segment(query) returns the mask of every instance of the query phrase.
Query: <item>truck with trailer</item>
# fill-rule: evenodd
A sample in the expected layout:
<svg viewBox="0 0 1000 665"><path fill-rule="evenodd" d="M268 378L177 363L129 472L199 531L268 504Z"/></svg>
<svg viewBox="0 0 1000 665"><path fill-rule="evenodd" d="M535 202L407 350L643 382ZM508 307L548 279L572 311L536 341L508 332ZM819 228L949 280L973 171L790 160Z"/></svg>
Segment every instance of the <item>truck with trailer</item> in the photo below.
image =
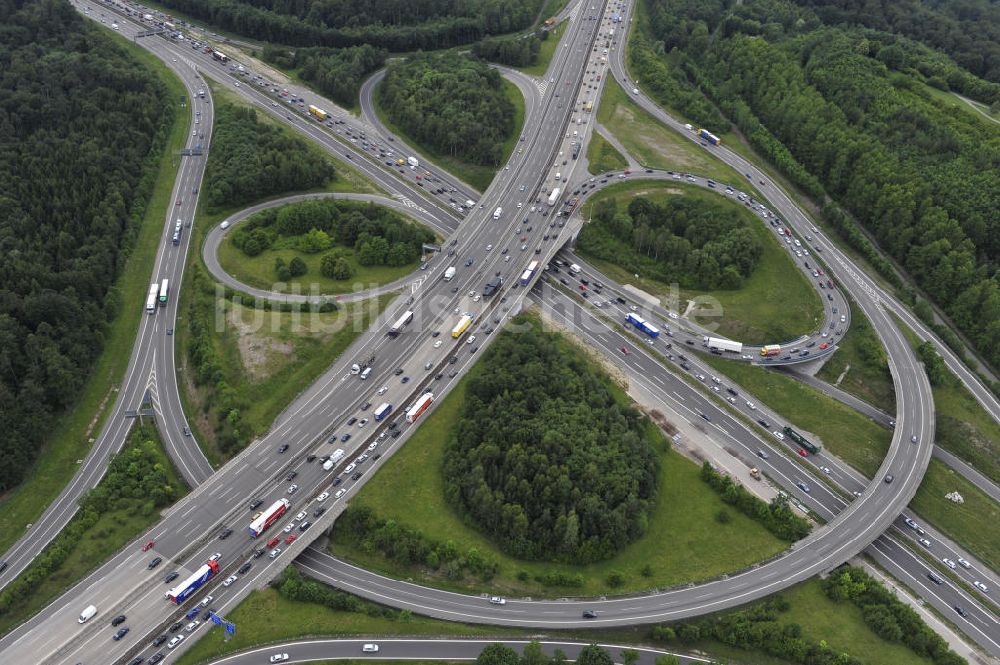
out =
<svg viewBox="0 0 1000 665"><path fill-rule="evenodd" d="M537 269L538 265L538 261L532 261L526 268L522 274L520 278L520 284L526 287L533 277Z"/></svg>
<svg viewBox="0 0 1000 665"><path fill-rule="evenodd" d="M452 337L457 339L466 331L472 322L472 315L465 312L451 332Z"/></svg>
<svg viewBox="0 0 1000 665"><path fill-rule="evenodd" d="M166 597L174 603L178 605L182 604L185 600L219 572L220 567L217 561L211 560L203 565L190 576L178 585L166 593Z"/></svg>
<svg viewBox="0 0 1000 665"><path fill-rule="evenodd" d="M783 430L786 436L803 449L809 453L815 455L821 451L821 446L818 445L811 442L789 426L785 426Z"/></svg>
<svg viewBox="0 0 1000 665"><path fill-rule="evenodd" d="M380 421L387 417L391 412L393 408L391 404L387 403L382 403L373 413L374 418L376 421Z"/></svg>
<svg viewBox="0 0 1000 665"><path fill-rule="evenodd" d="M781 345L766 345L761 348L761 357L771 357L779 355L781 352Z"/></svg>
<svg viewBox="0 0 1000 665"><path fill-rule="evenodd" d="M406 418L407 422L412 423L416 421L419 417L430 405L433 401L434 397L433 393L427 392L422 395L406 412Z"/></svg>
<svg viewBox="0 0 1000 665"><path fill-rule="evenodd" d="M156 283L152 283L149 288L145 308L147 313L152 314L156 312L158 296L160 286Z"/></svg>
<svg viewBox="0 0 1000 665"><path fill-rule="evenodd" d="M329 118L329 114L324 110L314 105L309 105L308 108L309 113L319 121L324 121Z"/></svg>
<svg viewBox="0 0 1000 665"><path fill-rule="evenodd" d="M704 139L710 143L714 145L720 145L722 141L718 137L711 133L707 129L699 128L697 132L698 136Z"/></svg>
<svg viewBox="0 0 1000 665"><path fill-rule="evenodd" d="M719 338L709 337L705 337L704 340L705 344L712 350L716 350L740 354L743 349L743 344L741 343Z"/></svg>
<svg viewBox="0 0 1000 665"><path fill-rule="evenodd" d="M626 321L637 329L653 338L659 337L659 330L648 322L642 317L634 313L629 313L626 318Z"/></svg>
<svg viewBox="0 0 1000 665"><path fill-rule="evenodd" d="M455 275L457 271L456 267L452 266L447 268L444 274L443 279L445 281L450 281Z"/></svg>
<svg viewBox="0 0 1000 665"><path fill-rule="evenodd" d="M547 204L551 207L555 206L558 200L560 192L560 188L554 188L551 192L547 200Z"/></svg>
<svg viewBox="0 0 1000 665"><path fill-rule="evenodd" d="M388 336L393 338L397 337L407 324L411 322L413 318L413 311L405 311L394 323L388 332Z"/></svg>
<svg viewBox="0 0 1000 665"><path fill-rule="evenodd" d="M343 449L338 448L334 451L323 465L323 469L327 471L331 470L336 464L344 458L346 453Z"/></svg>
<svg viewBox="0 0 1000 665"><path fill-rule="evenodd" d="M264 532L288 510L290 506L290 502L283 498L276 501L255 519L251 523L248 528L249 533L252 538L256 538Z"/></svg>

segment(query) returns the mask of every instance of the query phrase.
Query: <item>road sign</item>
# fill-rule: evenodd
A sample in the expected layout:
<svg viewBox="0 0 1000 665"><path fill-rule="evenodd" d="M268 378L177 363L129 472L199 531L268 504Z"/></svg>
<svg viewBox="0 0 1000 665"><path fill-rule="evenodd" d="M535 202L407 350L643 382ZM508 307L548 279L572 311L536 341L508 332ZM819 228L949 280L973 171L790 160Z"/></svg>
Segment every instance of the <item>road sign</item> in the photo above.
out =
<svg viewBox="0 0 1000 665"><path fill-rule="evenodd" d="M225 630L226 634L234 636L236 631L235 625L229 622L226 622L226 626Z"/></svg>
<svg viewBox="0 0 1000 665"><path fill-rule="evenodd" d="M224 623L223 619L213 612L209 613L209 618L213 624L217 625L221 625Z"/></svg>

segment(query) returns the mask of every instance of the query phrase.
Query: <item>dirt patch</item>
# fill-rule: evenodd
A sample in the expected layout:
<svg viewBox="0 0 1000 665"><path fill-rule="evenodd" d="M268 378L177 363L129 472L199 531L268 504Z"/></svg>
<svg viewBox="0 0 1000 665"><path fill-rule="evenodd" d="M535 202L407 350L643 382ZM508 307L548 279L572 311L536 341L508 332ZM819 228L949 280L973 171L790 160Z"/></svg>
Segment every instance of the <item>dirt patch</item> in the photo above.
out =
<svg viewBox="0 0 1000 665"><path fill-rule="evenodd" d="M243 321L236 310L230 308L227 312L227 317L230 324L235 327L238 336L237 345L243 367L251 379L259 380L270 374L273 369L274 361L279 359L282 364L289 362L294 357L294 345L272 338L255 334L255 326Z"/></svg>

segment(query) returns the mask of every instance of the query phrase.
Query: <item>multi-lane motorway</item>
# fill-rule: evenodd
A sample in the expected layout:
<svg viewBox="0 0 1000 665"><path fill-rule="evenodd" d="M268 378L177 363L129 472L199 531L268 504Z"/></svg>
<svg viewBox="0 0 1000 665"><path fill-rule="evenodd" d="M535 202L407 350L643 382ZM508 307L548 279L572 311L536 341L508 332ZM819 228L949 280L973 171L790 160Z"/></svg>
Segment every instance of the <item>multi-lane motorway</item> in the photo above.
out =
<svg viewBox="0 0 1000 665"><path fill-rule="evenodd" d="M478 345L453 342L447 334L460 312L475 312L477 321L473 330L483 345L490 339L487 329L497 326L519 305L526 291L512 287L527 258L535 255L544 264L572 231L570 224L544 242L538 233L513 241L521 226L519 207L534 205L556 182L580 182L571 165L561 166L559 156L569 148L568 117L597 95L581 90L586 68L601 67L592 48L595 34L609 23L603 5L589 12L582 7L571 24L549 70L552 93L528 108L523 154L512 159L481 199L484 207L467 216L457 237L448 244L465 268L449 283L440 281L444 260L426 270L427 278L406 303L399 303L286 411L269 434L205 482L175 508L149 535L157 540L156 552L170 562L154 572L145 569L152 554L133 548L120 553L35 618L0 641L0 648L15 662L101 662L139 652L145 642L177 616L164 607L162 575L175 566L190 571L218 550L227 575L260 543L249 542L240 530L248 520L247 499L258 496L270 502L279 496L292 496L295 511L331 506L316 522L315 530L331 523L343 502L368 475L343 481L347 496L322 502L309 501L329 484L331 476L303 459L331 434L353 433L351 457L372 444L384 457L404 441L411 428L403 424L400 439L385 436L386 422L347 430L347 417L365 414L362 403L375 401L374 391L386 387L379 399L395 403L398 412L428 387L440 395L474 359ZM897 434L875 482L814 535L776 561L721 581L643 598L650 604L635 608L620 600L610 602L594 622L580 621L580 603L526 603L519 625L604 625L656 621L740 604L808 577L848 558L875 540L900 513L916 489L928 459L933 435L933 411L926 379L901 335L858 282L836 276L860 303L887 346L898 396ZM261 88L244 85L236 89L261 108L273 113L337 154L345 154L345 144L307 117L278 110ZM253 560L253 570L226 591L222 612L254 586L263 583L306 546L308 532L278 555ZM352 163L391 194L406 197L410 190L391 169L383 169L376 159L351 157ZM406 306L415 312L410 331L393 341L384 337L385 329ZM112 644L106 618L119 611L127 611L132 633ZM362 353L376 355L373 375L363 384L346 369ZM487 302L474 297L496 271L507 279L503 294ZM101 604L98 618L80 627L75 621L85 599ZM190 57L190 51L157 37L163 58ZM228 83L232 81L225 67L203 59L197 65ZM231 524L238 532L227 540L214 540L215 529ZM177 427L182 421L179 412L161 417L164 428ZM290 481L281 481L295 467L298 491L288 495ZM786 219L797 211L771 202ZM291 446L283 456L275 451L280 442ZM895 482L883 483L880 479L891 471ZM51 632L51 621L68 628ZM503 209L496 221L491 212L496 206ZM369 458L360 468L382 463ZM913 445L901 432L918 436Z"/></svg>

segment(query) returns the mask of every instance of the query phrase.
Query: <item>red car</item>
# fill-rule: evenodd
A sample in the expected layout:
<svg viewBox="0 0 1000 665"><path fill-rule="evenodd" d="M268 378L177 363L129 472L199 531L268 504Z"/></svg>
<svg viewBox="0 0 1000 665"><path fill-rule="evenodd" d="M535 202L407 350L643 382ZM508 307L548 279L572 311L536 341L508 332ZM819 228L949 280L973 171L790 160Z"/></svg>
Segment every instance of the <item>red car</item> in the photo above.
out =
<svg viewBox="0 0 1000 665"><path fill-rule="evenodd" d="M291 544L296 540L297 536L298 535L293 533L288 536L285 540L286 545L287 544Z"/></svg>
<svg viewBox="0 0 1000 665"><path fill-rule="evenodd" d="M817 270L819 275L824 277L825 273L822 268L818 268Z"/></svg>
<svg viewBox="0 0 1000 665"><path fill-rule="evenodd" d="M175 204L177 206L183 205L182 204L182 200L180 199L178 199Z"/></svg>
<svg viewBox="0 0 1000 665"><path fill-rule="evenodd" d="M279 537L274 537L266 543L268 549L269 548L273 548L280 542L281 538Z"/></svg>
<svg viewBox="0 0 1000 665"><path fill-rule="evenodd" d="M143 545L142 550L144 552L148 551L154 547L154 541L150 540Z"/></svg>
<svg viewBox="0 0 1000 665"><path fill-rule="evenodd" d="M581 284L580 283L579 288L582 291L587 291L587 287L585 285Z"/></svg>
<svg viewBox="0 0 1000 665"><path fill-rule="evenodd" d="M808 455L806 451L804 449L800 448L797 451L799 455L803 457L807 457Z"/></svg>
<svg viewBox="0 0 1000 665"><path fill-rule="evenodd" d="M626 169L622 172L626 175L632 174L630 169Z"/></svg>
<svg viewBox="0 0 1000 665"><path fill-rule="evenodd" d="M623 346L624 347L620 347L620 351L625 355L629 355L630 352L629 351L627 347Z"/></svg>
<svg viewBox="0 0 1000 665"><path fill-rule="evenodd" d="M829 344L825 342L824 342L819 345L820 350L825 349L829 347Z"/></svg>

